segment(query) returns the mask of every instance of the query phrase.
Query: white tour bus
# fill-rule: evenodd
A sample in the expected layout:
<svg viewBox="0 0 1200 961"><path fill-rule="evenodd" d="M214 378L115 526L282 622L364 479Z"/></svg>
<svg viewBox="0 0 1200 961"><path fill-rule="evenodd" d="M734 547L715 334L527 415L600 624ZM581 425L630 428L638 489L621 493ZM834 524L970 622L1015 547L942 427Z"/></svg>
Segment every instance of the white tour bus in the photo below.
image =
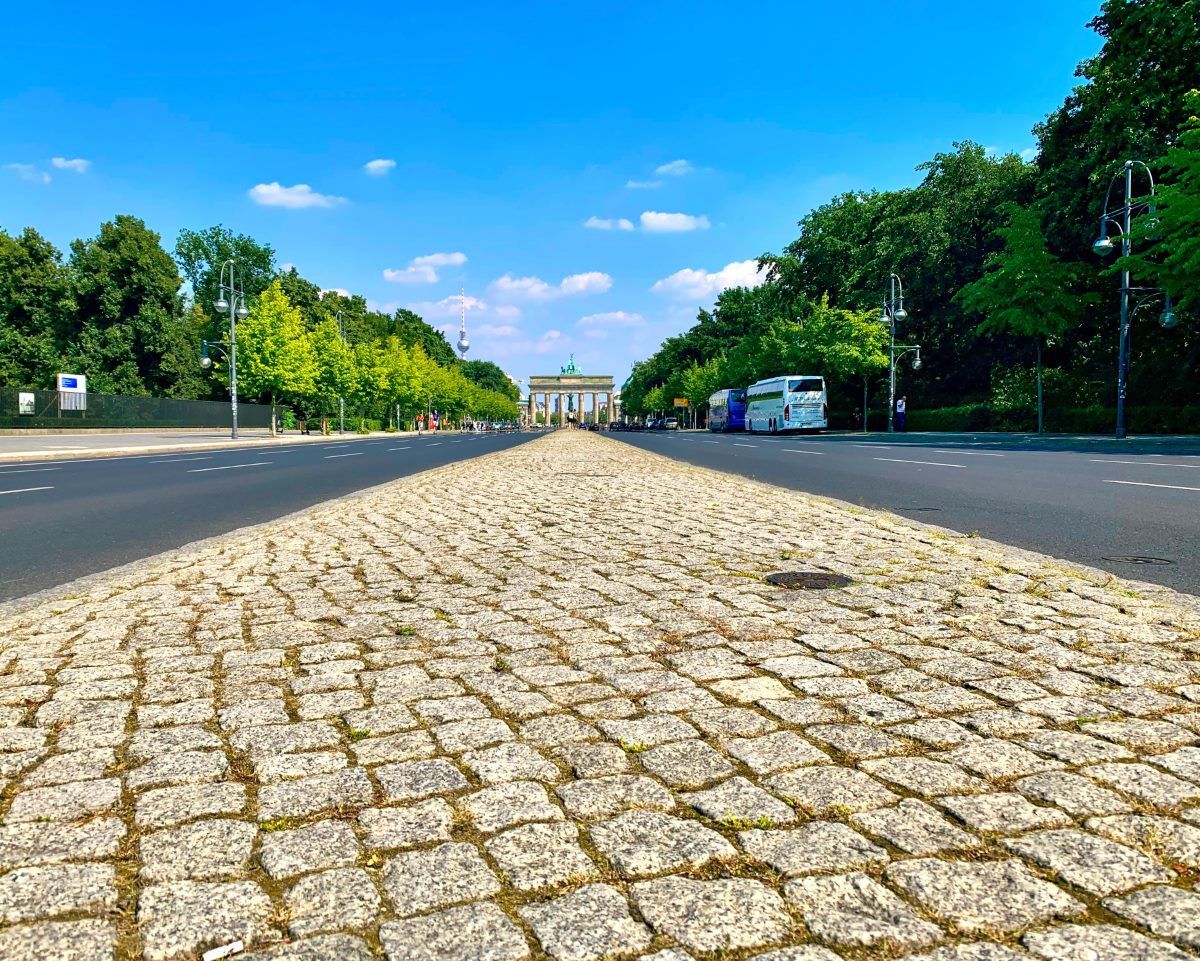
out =
<svg viewBox="0 0 1200 961"><path fill-rule="evenodd" d="M827 393L823 377L808 375L790 375L758 381L746 389L746 429L751 432L766 432L773 433L792 430L820 430L828 427Z"/></svg>

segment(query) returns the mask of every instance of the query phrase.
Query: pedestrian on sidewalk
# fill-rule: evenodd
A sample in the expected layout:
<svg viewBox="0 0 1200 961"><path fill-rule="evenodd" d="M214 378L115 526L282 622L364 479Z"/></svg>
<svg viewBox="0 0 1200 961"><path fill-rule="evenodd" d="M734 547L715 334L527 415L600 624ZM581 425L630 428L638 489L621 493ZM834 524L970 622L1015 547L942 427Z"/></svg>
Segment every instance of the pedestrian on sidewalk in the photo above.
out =
<svg viewBox="0 0 1200 961"><path fill-rule="evenodd" d="M897 432L906 432L906 396L901 396L896 402L896 406L895 423Z"/></svg>
<svg viewBox="0 0 1200 961"><path fill-rule="evenodd" d="M418 435L422 435L424 424L424 415L419 413L416 422L416 428Z"/></svg>

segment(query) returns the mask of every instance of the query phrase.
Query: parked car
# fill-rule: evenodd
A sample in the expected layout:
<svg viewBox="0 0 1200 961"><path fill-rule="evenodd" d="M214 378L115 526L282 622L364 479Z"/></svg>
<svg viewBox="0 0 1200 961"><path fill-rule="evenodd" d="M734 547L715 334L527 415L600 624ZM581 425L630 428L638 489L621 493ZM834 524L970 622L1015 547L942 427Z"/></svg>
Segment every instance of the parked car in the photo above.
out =
<svg viewBox="0 0 1200 961"><path fill-rule="evenodd" d="M678 421L674 418L667 418L662 421L662 429L667 430L678 430Z"/></svg>

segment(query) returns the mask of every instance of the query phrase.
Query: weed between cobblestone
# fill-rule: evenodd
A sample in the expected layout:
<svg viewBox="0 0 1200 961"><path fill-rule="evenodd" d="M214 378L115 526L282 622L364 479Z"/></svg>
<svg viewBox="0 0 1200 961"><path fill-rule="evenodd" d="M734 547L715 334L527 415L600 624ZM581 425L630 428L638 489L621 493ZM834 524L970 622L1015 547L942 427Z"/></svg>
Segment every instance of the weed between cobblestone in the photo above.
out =
<svg viewBox="0 0 1200 961"><path fill-rule="evenodd" d="M545 904L586 948L559 961L616 958L638 930L636 954L679 946L702 958L746 959L776 946L823 943L844 958L877 961L962 942L1023 947L1027 933L1083 923L1102 957L1120 961L1148 945L1166 952L1161 918L1141 908L1128 917L1105 906L1110 891L1192 890L1200 855L1200 601L916 523L677 464L594 435L562 434L467 464L449 467L119 572L60 598L0 612L0 871L35 867L31 881L0 876L0 958L51 957L67 943L96 947L87 957L183 959L240 936L253 948L289 940L304 944L305 959L412 954L387 934L399 918L435 919L404 937L429 938L446 961L541 957L557 942L547 919L521 910ZM1021 916L984 887L933 895L943 881L923 868L901 886L888 869L922 857L964 865L950 885L975 885L965 866L1024 865L1020 883L1071 896L1082 913L1043 916L1020 890ZM1064 815L1056 805L1097 804L1167 820L1104 842L1109 864L1075 863L1077 841L1097 837L1085 814ZM984 831L949 809L956 797L1023 799L1033 770L1077 777L1038 788L1020 823ZM814 558L857 583L834 593L783 592L761 581L774 559ZM619 507L574 514L545 508L554 479L569 473ZM502 910L472 944L454 946L453 907L489 899ZM595 884L619 893L624 918L572 913ZM56 840L56 832L100 830L116 815L125 834L108 847ZM1037 818L1059 824L1056 843L1032 860L1007 844L1039 833ZM792 851L752 856L743 834L783 840L804 830L820 831ZM835 910L857 876L876 887L848 924ZM111 893L73 894L72 877L112 865ZM711 499L701 524L677 508L698 487ZM647 892L672 877L696 885L659 904ZM1077 703L1115 697L1113 712L1069 716ZM1167 936L1185 949L1200 947L1200 931L1173 926ZM112 749L111 764L95 771L87 751ZM408 494L435 486L448 508ZM46 888L36 909L25 907L29 884ZM117 779L120 795L107 805L102 778ZM850 884L836 896L804 879ZM974 846L940 848L954 830ZM870 907L879 891L896 900L892 909ZM1117 943L1114 929L1146 940ZM92 918L100 928L62 927Z"/></svg>

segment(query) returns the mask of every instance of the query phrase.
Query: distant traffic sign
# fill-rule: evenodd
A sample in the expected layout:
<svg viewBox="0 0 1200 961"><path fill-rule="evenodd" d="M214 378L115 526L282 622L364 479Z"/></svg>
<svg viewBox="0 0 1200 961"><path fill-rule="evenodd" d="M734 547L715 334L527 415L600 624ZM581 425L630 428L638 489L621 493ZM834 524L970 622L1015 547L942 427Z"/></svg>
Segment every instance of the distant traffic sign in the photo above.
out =
<svg viewBox="0 0 1200 961"><path fill-rule="evenodd" d="M689 400L686 398L674 398L674 406L677 408L685 408L689 407Z"/></svg>

